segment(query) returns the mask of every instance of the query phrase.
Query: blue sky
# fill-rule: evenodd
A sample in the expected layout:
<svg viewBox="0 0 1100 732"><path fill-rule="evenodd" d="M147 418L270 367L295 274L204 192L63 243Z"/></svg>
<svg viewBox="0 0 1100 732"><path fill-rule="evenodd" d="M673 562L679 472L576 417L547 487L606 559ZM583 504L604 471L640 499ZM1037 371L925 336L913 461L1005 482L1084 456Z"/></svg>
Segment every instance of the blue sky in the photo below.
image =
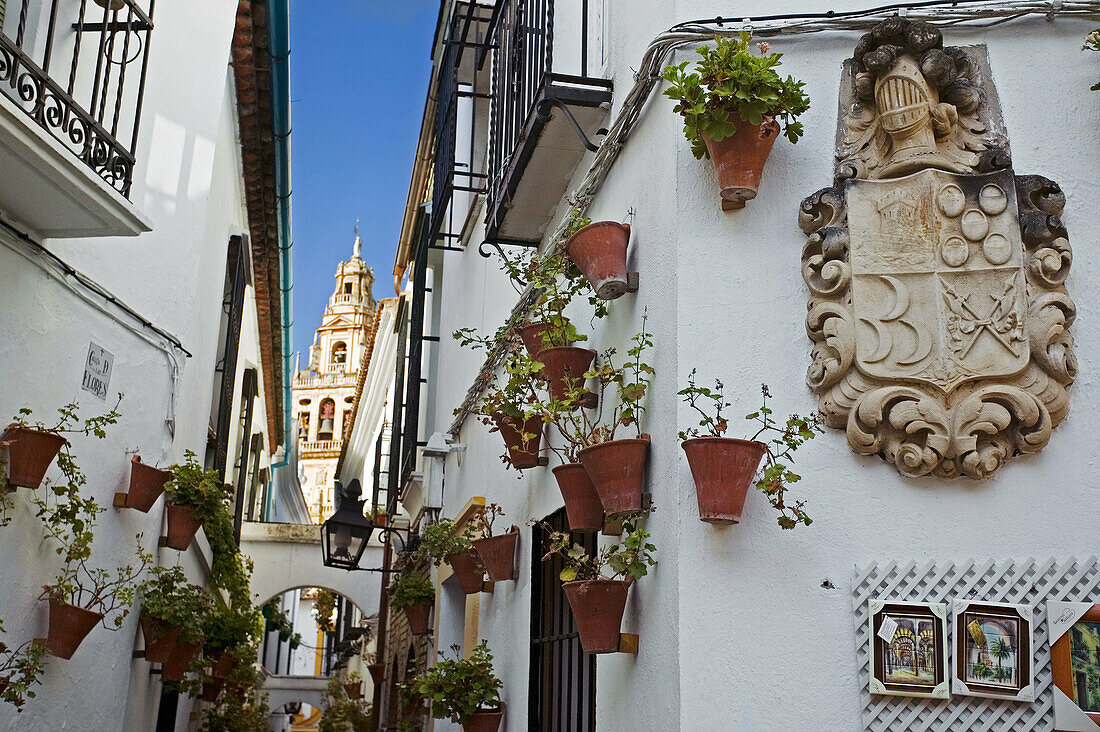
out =
<svg viewBox="0 0 1100 732"><path fill-rule="evenodd" d="M375 270L375 298L393 296L392 268L431 68L431 46L440 0L292 0L291 9L292 191L294 250L294 349L302 351L303 368L308 360L308 348L333 287L336 264L351 255L355 220L359 217L364 261Z"/></svg>

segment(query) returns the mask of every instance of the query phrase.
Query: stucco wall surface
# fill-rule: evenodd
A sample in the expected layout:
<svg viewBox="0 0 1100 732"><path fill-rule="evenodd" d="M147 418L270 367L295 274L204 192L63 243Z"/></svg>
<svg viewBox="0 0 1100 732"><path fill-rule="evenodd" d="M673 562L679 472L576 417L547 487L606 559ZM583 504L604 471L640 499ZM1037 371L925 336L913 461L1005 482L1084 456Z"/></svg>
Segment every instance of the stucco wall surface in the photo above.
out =
<svg viewBox="0 0 1100 732"><path fill-rule="evenodd" d="M195 3L158 5L132 198L134 205L153 220L153 231L137 238L45 242L48 248L103 285L147 319L178 337L194 358L179 358L174 437L166 425L173 372L164 352L100 311L101 299L90 305L11 248L0 245L0 271L5 273L0 302L0 419L14 415L21 406L32 407L36 418L48 422L59 405L78 400L83 418L107 410L117 392L125 392L119 424L108 429L108 439L73 438L73 452L89 479L85 492L107 508L98 519L93 562L110 568L134 558L135 534L154 555L162 527L163 499L148 514L110 508L114 492L125 490L129 476L129 451L139 451L146 462L163 466L182 459L185 448L204 454L217 352L221 297L229 235L246 230L235 128L235 110L227 70L236 3L231 0L201 0ZM86 729L144 730L153 729L161 683L145 660L131 658L139 633L135 612L117 633L95 628L71 660L49 659L38 696L18 716L10 705L0 705L0 727L28 732ZM41 541L39 523L29 507L30 491L17 492L13 522L5 528L5 560L0 563L0 612L10 646L46 634L46 606L36 600L42 584L56 572L57 558ZM107 349L115 358L108 403L79 388L90 340ZM254 302L250 298L243 323L239 369L259 362ZM194 546L186 552L159 550L161 563L182 563L193 581L205 584L207 571ZM255 430L267 430L261 390L254 421ZM186 726L191 705L181 700L178 720Z"/></svg>
<svg viewBox="0 0 1100 732"><path fill-rule="evenodd" d="M704 381L722 378L738 418L759 406L760 383L770 384L777 414L812 412L817 403L804 382L810 347L804 327L807 293L800 272L802 237L796 218L801 199L832 182L839 74L860 34L832 32L772 39L772 49L785 53L783 71L805 81L814 106L804 117L806 136L796 145L777 141L758 198L741 211L721 212L711 163L693 159L667 98L654 97L588 213L593 219L620 219L633 207L636 239L629 263L641 273L641 290L614 303L610 317L590 325L584 307L575 308L572 319L589 337L586 347L626 349L645 312L657 346L648 361L657 368L645 430L653 436L649 472L655 510L648 522L661 564L632 588L623 630L640 634L640 653L598 658L597 727L607 730L859 730L859 691L868 681L856 676L849 580L852 564L881 559L1055 556L1091 551L1099 518L1091 447L1098 380L1092 373L1100 355L1090 298L1099 272L1088 242L1100 216L1096 178L1100 98L1087 91L1100 73L1096 59L1078 50L1090 24L1063 18L1032 18L985 30L947 29L947 45L987 44L1018 174L1042 174L1061 183L1068 200L1063 218L1077 253L1067 286L1079 309L1073 330L1081 375L1071 390L1071 413L1039 455L1013 460L988 482L903 478L881 460L854 455L841 431L830 430L801 450L796 468L805 476L794 491L805 500L814 525L783 532L763 496L751 494L742 524L723 529L699 522L692 481L675 432L695 422L676 394L693 367ZM517 474L500 466L501 439L471 417L457 437L468 448L447 458L444 497L448 516L477 494L504 506L507 524L537 520L562 506L549 468ZM532 529L523 527L517 580L481 597L480 636L490 641L508 705L506 729L525 729L528 676ZM504 320L517 297L504 276L470 248L465 254L445 253L436 285L441 336L468 325L489 333ZM710 2L646 3L644 13L623 0L610 3L616 110L649 39L676 21L730 12ZM435 415L423 434L445 430L483 360L444 337L438 346L440 369L428 377ZM768 13L821 10L792 2L774 2ZM444 626L461 623L461 608L444 609ZM461 638L455 627L443 627L441 638ZM458 729L447 721L436 721L435 730ZM857 5L839 1L837 11Z"/></svg>

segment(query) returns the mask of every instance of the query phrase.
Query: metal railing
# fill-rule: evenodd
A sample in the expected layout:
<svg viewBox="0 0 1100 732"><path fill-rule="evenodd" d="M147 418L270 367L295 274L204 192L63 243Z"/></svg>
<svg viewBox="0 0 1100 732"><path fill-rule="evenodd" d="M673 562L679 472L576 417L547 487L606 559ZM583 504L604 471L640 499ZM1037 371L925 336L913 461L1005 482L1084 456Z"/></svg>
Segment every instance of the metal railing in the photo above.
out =
<svg viewBox="0 0 1100 732"><path fill-rule="evenodd" d="M18 6L9 0L4 30L14 30L14 37L0 32L0 87L26 114L120 193L129 197L144 94L155 0L22 0ZM62 77L52 75L61 69Z"/></svg>
<svg viewBox="0 0 1100 732"><path fill-rule="evenodd" d="M575 72L567 74L555 69L555 0L500 0L491 33L493 51L489 151L488 210L493 211L501 199L508 197L508 171L513 158L523 141L528 122L536 112L535 107L552 81L568 85L610 88L609 82L590 76L589 29L589 0L579 0L580 17L559 18L565 33L558 45L559 57L564 45L571 53L557 65Z"/></svg>

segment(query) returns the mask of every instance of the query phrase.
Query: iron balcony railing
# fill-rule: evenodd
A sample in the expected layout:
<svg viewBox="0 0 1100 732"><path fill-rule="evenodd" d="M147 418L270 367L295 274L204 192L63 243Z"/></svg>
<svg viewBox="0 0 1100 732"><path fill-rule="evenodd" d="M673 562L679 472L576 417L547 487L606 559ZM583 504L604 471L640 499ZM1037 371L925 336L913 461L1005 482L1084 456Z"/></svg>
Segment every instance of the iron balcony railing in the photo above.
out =
<svg viewBox="0 0 1100 732"><path fill-rule="evenodd" d="M590 0L576 0L570 4L567 16L558 18L561 38L555 41L555 0L500 0L495 11L490 38L493 55L491 82L488 185L489 239L494 237L504 210L522 175L522 167L513 165L524 143L531 120L547 113L537 107L551 96L559 106L569 106L573 94L585 95L585 90L597 89L610 100L611 81L591 76L590 31ZM559 58L555 61L555 45Z"/></svg>
<svg viewBox="0 0 1100 732"><path fill-rule="evenodd" d="M148 64L155 0L8 0L0 40L0 89L38 124L119 192L129 197L134 170L135 156Z"/></svg>

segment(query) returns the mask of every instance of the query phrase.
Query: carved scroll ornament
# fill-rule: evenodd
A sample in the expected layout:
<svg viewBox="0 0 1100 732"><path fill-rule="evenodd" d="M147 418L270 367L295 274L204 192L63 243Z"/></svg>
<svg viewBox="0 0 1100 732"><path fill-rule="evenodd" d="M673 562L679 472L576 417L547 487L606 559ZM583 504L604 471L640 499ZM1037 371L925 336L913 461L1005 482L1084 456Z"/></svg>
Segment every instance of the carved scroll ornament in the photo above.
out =
<svg viewBox="0 0 1100 732"><path fill-rule="evenodd" d="M846 431L850 447L860 454L880 455L906 476L988 477L1013 455L1041 451L1068 410L1067 390L1077 371L1069 329L1077 312L1064 286L1072 259L1067 234L1059 218L1066 200L1056 183L1039 176L1016 176L1011 168L1009 148L983 47L943 48L939 30L929 24L892 17L862 38L843 73L835 184L803 200L798 222L808 237L802 256L803 275L810 292L806 330L813 343L807 382L817 394L827 425Z"/></svg>

